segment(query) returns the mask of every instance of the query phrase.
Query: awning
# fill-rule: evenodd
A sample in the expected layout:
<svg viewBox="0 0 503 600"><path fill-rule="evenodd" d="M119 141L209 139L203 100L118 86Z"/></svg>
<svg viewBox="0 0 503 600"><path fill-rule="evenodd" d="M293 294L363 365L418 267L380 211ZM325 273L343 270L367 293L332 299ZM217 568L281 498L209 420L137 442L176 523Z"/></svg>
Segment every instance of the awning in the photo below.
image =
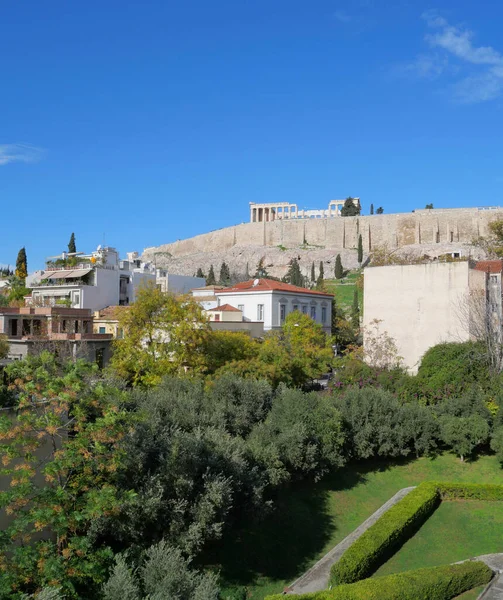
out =
<svg viewBox="0 0 503 600"><path fill-rule="evenodd" d="M44 273L43 278L52 279L66 279L81 278L89 273L94 269L90 268L88 269L65 270L59 271L52 271Z"/></svg>

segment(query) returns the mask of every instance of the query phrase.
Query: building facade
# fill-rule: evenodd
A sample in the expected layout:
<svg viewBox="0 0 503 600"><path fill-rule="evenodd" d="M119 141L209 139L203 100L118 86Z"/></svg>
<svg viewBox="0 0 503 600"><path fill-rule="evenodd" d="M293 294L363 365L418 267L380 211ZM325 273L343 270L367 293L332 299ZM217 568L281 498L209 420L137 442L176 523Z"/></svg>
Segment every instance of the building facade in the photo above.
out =
<svg viewBox="0 0 503 600"><path fill-rule="evenodd" d="M473 338L473 327L476 317L476 305L487 300L490 274L483 268L475 268L475 264L468 261L454 262L431 262L422 264L396 265L366 268L364 272L364 307L363 311L364 349L372 342L372 328L377 325L381 333L386 332L396 343L398 354L403 360L404 365L411 373L416 373L423 355L430 347L443 342L462 342ZM501 303L501 283L499 283L499 295Z"/></svg>
<svg viewBox="0 0 503 600"><path fill-rule="evenodd" d="M341 216L341 210L345 203L345 200L333 200L329 202L327 209L313 210L299 209L297 204L287 202L265 203L256 203L250 202L250 222L266 222L278 220L295 219L330 218ZM356 207L360 206L360 198L353 198L353 203Z"/></svg>
<svg viewBox="0 0 503 600"><path fill-rule="evenodd" d="M62 306L53 307L0 307L0 334L5 335L9 344L9 359L14 360L22 359L31 354L36 354L44 349L57 354L64 358L83 358L91 362L97 362L101 367L106 365L110 358L111 352L110 343L113 335L94 333L93 328L93 315L90 310L69 308Z"/></svg>
<svg viewBox="0 0 503 600"><path fill-rule="evenodd" d="M331 334L332 295L326 293L299 287L282 282L266 279L255 279L215 292L219 304L229 304L242 312L244 321L261 322L265 331L281 328L287 315L295 311L309 315L315 322L319 323L327 334Z"/></svg>

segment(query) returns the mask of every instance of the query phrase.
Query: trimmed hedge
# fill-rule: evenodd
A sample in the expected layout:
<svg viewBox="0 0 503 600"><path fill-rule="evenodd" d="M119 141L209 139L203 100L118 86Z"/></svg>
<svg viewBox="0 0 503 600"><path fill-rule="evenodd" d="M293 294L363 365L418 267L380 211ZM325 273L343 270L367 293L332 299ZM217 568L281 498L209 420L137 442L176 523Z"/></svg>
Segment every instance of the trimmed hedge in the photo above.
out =
<svg viewBox="0 0 503 600"><path fill-rule="evenodd" d="M438 490L443 500L458 499L484 500L489 501L503 501L503 485L485 484L475 484L436 482L431 482Z"/></svg>
<svg viewBox="0 0 503 600"><path fill-rule="evenodd" d="M468 561L464 563L431 568L425 568L387 576L363 580L356 583L342 585L330 590L298 595L294 599L303 600L449 600L477 586L487 584L493 576L492 570L483 563L478 561ZM280 594L267 596L265 600L281 600L284 596Z"/></svg>
<svg viewBox="0 0 503 600"><path fill-rule="evenodd" d="M433 512L440 502L440 495L437 489L437 484L426 482L419 485L385 513L347 549L339 561L332 566L330 583L335 586L346 583L352 583L368 577L384 562L412 535Z"/></svg>

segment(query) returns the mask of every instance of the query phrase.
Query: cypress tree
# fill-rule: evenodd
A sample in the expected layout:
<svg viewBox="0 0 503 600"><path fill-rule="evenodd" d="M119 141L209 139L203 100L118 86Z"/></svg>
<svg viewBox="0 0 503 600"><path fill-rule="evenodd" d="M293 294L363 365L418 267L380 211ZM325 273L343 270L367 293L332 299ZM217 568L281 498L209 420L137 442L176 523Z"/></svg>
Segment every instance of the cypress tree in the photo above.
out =
<svg viewBox="0 0 503 600"><path fill-rule="evenodd" d="M384 211L383 207L378 207L376 211L376 214L383 214L384 212Z"/></svg>
<svg viewBox="0 0 503 600"><path fill-rule="evenodd" d="M69 243L68 244L68 252L71 253L76 253L76 247L75 234L72 232Z"/></svg>
<svg viewBox="0 0 503 600"><path fill-rule="evenodd" d="M302 275L297 259L293 258L290 262L290 265L287 273L285 278L288 283L301 287L305 286L304 285L304 278Z"/></svg>
<svg viewBox="0 0 503 600"><path fill-rule="evenodd" d="M24 280L27 276L27 258L26 254L25 247L24 247L19 250L16 262L16 266L15 275L20 279Z"/></svg>
<svg viewBox="0 0 503 600"><path fill-rule="evenodd" d="M215 277L213 265L211 263L209 271L208 276L206 279L206 284L209 285L215 285L216 283L216 279Z"/></svg>
<svg viewBox="0 0 503 600"><path fill-rule="evenodd" d="M358 240L358 261L360 266L363 260L363 249L362 236L360 233Z"/></svg>
<svg viewBox="0 0 503 600"><path fill-rule="evenodd" d="M230 280L230 272L229 268L225 262L224 261L221 265L220 272L220 284L224 285L228 285L228 284Z"/></svg>
<svg viewBox="0 0 503 600"><path fill-rule="evenodd" d="M196 277L201 278L205 278L205 276L203 272L201 267L199 267L196 274Z"/></svg>
<svg viewBox="0 0 503 600"><path fill-rule="evenodd" d="M352 324L355 329L359 328L360 324L360 311L359 306L358 291L355 287L354 293L352 309L351 318Z"/></svg>
<svg viewBox="0 0 503 600"><path fill-rule="evenodd" d="M248 261L246 264L245 277L245 281L249 280L250 279L249 266Z"/></svg>
<svg viewBox="0 0 503 600"><path fill-rule="evenodd" d="M324 278L324 266L323 261L320 261L319 272L319 279L323 280Z"/></svg>
<svg viewBox="0 0 503 600"><path fill-rule="evenodd" d="M341 279L344 275L343 267L342 264L340 254L338 254L336 258L335 264L334 273L336 279Z"/></svg>
<svg viewBox="0 0 503 600"><path fill-rule="evenodd" d="M264 262L265 258L263 256L258 262L254 278L267 278L268 274L266 269L264 265Z"/></svg>
<svg viewBox="0 0 503 600"><path fill-rule="evenodd" d="M373 215L374 213L374 206L372 203L370 206L370 215Z"/></svg>
<svg viewBox="0 0 503 600"><path fill-rule="evenodd" d="M312 262L311 273L311 282L315 282L316 281L315 268L314 261Z"/></svg>

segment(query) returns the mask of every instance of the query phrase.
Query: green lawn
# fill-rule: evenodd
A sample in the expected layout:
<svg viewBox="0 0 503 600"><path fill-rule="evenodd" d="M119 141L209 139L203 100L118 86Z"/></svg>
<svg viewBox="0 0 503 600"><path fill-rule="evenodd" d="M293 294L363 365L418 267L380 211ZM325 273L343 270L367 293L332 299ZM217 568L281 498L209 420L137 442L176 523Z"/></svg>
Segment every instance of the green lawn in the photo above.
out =
<svg viewBox="0 0 503 600"><path fill-rule="evenodd" d="M456 457L447 454L434 459L422 458L412 461L393 464L379 463L365 466L347 467L321 482L290 489L277 499L275 511L260 524L241 531L233 536L233 541L211 549L206 558L206 564L219 568L224 584L223 599L227 594L247 588L249 600L262 600L267 594L278 593L340 541L400 489L427 480L462 481L476 483L503 483L503 473L495 457L483 457L474 462L461 463ZM432 564L443 564L452 560L446 543L445 556ZM481 553L494 552L493 537ZM464 594L462 600L470 600L477 597ZM473 556L471 548L461 559ZM462 528L464 522L460 517L457 528Z"/></svg>
<svg viewBox="0 0 503 600"><path fill-rule="evenodd" d="M347 312L351 310L354 294L354 290L356 286L356 281L360 275L359 271L350 273L344 278L340 280L334 279L325 279L325 285L328 292L334 294L337 304L343 308ZM359 299L361 310L363 305L363 295L362 290L359 290Z"/></svg>
<svg viewBox="0 0 503 600"><path fill-rule="evenodd" d="M385 575L422 567L429 567L458 561L483 554L503 552L502 532L503 528L503 502L471 501L451 501L442 503L416 534L384 565L378 570L377 575Z"/></svg>

